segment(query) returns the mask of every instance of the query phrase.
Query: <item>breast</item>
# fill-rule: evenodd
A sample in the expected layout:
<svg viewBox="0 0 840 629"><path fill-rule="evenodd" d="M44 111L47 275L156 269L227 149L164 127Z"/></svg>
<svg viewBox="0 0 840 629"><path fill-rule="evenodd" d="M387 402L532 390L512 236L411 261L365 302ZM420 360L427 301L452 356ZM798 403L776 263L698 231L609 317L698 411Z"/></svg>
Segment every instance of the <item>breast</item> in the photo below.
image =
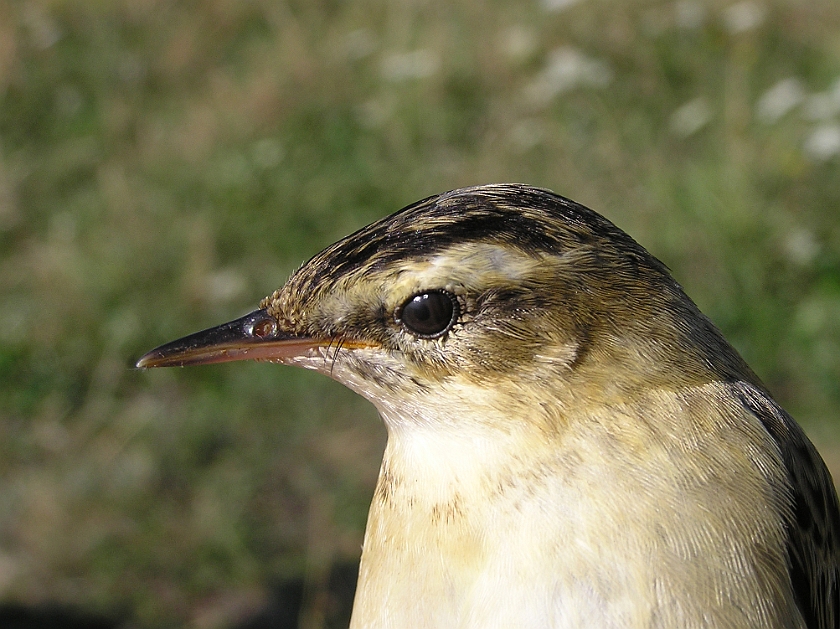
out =
<svg viewBox="0 0 840 629"><path fill-rule="evenodd" d="M695 626L804 627L794 604L785 565L784 528L778 483L785 474L779 456L761 440L768 438L758 421L740 417L732 405L714 403L721 392L712 384L689 391L658 392L657 407L670 414L656 421L644 414L652 400L639 400L620 406L591 406L586 418L559 434L526 438L512 430L496 436L474 431L429 432L392 429L367 526L352 628L442 627L690 627ZM738 453L715 451L725 430L727 446ZM711 407L732 411L711 417Z"/></svg>

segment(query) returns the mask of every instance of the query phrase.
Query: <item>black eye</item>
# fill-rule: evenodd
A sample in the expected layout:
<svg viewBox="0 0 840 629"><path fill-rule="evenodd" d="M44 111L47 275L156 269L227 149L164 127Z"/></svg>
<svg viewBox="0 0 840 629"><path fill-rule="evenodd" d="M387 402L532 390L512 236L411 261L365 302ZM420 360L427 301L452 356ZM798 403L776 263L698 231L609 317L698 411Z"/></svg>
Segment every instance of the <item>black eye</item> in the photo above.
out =
<svg viewBox="0 0 840 629"><path fill-rule="evenodd" d="M407 301L397 313L397 321L403 325L409 331L421 338L437 338L449 330L458 316L458 304L454 297L445 291L428 291L414 296Z"/></svg>

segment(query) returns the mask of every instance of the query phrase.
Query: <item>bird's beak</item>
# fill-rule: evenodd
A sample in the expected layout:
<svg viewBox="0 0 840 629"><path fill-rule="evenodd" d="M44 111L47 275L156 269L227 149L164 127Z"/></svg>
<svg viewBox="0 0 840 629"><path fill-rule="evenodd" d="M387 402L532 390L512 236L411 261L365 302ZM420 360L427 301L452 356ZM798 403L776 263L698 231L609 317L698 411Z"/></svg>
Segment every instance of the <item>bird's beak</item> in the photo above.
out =
<svg viewBox="0 0 840 629"><path fill-rule="evenodd" d="M140 358L136 364L138 368L181 366L218 363L241 360L272 360L281 362L285 359L302 356L319 347L329 345L329 340L300 337L282 331L277 320L263 308L240 318L221 325L198 332L155 348Z"/></svg>

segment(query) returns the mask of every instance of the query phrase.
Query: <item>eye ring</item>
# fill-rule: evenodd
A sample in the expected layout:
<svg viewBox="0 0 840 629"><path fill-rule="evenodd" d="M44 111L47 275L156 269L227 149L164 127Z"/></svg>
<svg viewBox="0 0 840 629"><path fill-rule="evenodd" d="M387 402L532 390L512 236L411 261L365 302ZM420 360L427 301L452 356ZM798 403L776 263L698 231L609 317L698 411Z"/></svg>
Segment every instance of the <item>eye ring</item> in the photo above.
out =
<svg viewBox="0 0 840 629"><path fill-rule="evenodd" d="M441 337L451 329L460 314L460 306L455 296L444 290L436 289L417 293L404 302L395 314L395 321L416 337L424 339L433 339Z"/></svg>

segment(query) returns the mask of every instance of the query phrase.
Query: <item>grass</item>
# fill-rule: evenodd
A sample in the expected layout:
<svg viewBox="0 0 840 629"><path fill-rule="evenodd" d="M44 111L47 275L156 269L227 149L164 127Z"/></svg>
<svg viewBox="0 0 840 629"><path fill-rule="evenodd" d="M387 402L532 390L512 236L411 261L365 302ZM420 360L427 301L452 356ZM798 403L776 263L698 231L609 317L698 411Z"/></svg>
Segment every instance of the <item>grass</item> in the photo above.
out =
<svg viewBox="0 0 840 629"><path fill-rule="evenodd" d="M554 189L605 214L662 259L820 446L840 475L840 184L840 47L840 6L835 2L681 2L585 0L552 10L552 2L442 2L217 0L205 3L56 1L0 4L0 598L14 602L58 601L128 617L137 627L224 627L252 609L274 579L305 574L316 590L331 564L357 555L384 435L372 408L325 378L267 365L241 365L142 373L129 369L132 359L156 344L247 312L309 256L354 229L426 195L467 184L520 180Z"/></svg>

